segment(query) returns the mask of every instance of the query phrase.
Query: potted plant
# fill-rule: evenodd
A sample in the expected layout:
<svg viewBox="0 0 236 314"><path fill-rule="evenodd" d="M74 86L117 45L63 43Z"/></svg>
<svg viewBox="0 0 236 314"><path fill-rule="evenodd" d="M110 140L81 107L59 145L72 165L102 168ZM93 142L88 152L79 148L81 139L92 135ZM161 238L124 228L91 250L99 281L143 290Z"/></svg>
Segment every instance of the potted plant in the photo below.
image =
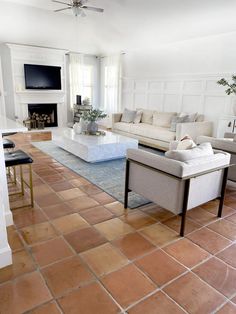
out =
<svg viewBox="0 0 236 314"><path fill-rule="evenodd" d="M236 95L236 75L233 75L232 78L232 83L230 83L224 78L221 79L216 83L222 86L226 86L228 87L225 91L226 94L229 95L233 94ZM233 109L234 115L236 115L236 102L234 102Z"/></svg>
<svg viewBox="0 0 236 314"><path fill-rule="evenodd" d="M88 121L87 130L90 133L94 133L98 131L98 126L97 121L101 119L104 119L107 115L102 111L98 109L93 109L83 112L82 116L81 117L84 121Z"/></svg>

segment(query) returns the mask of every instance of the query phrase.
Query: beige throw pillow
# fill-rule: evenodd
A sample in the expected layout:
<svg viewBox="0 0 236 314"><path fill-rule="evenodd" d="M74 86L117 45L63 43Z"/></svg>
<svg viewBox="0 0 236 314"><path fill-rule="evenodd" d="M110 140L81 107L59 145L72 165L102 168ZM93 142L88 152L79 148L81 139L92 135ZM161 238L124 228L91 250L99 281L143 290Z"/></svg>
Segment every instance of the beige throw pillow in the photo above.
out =
<svg viewBox="0 0 236 314"><path fill-rule="evenodd" d="M153 115L153 125L162 127L166 127L167 128L171 126L171 121L173 117L177 115L177 113L173 112L157 112L155 111Z"/></svg>
<svg viewBox="0 0 236 314"><path fill-rule="evenodd" d="M130 110L126 108L125 107L124 112L122 115L121 122L130 123L132 123L134 120L136 113L136 111L134 111Z"/></svg>
<svg viewBox="0 0 236 314"><path fill-rule="evenodd" d="M176 150L168 151L165 153L165 157L179 161L185 162L186 161L202 157L210 156L214 154L212 147L210 143L203 143L191 149L185 150Z"/></svg>
<svg viewBox="0 0 236 314"><path fill-rule="evenodd" d="M135 117L133 121L134 124L139 124L141 121L143 112L141 111L143 110L138 110L136 113Z"/></svg>
<svg viewBox="0 0 236 314"><path fill-rule="evenodd" d="M152 110L148 110L140 108L136 110L138 111L142 111L142 115L141 120L142 123L151 124L153 123L153 112Z"/></svg>

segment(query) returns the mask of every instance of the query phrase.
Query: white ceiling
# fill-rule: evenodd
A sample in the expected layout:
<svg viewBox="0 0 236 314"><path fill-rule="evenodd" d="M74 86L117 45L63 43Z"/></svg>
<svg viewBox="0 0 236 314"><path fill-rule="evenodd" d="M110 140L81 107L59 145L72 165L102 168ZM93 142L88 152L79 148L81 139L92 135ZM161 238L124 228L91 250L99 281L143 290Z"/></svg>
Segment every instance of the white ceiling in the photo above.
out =
<svg viewBox="0 0 236 314"><path fill-rule="evenodd" d="M89 0L88 5L104 8L106 12L102 14L87 12L87 18L78 18L77 23L71 13L53 13L53 9L62 8L60 4L53 3L49 0L0 0L0 41L5 40L8 34L1 32L2 27L9 30L9 37L8 41L12 41L17 34L21 41L28 39L27 43L37 43L71 49L82 50L93 53L108 53L122 51L140 50L145 49L154 50L161 46L169 43L207 36L236 31L236 0L113 0ZM34 36L30 33L29 28L34 30ZM28 29L27 39L23 32Z"/></svg>

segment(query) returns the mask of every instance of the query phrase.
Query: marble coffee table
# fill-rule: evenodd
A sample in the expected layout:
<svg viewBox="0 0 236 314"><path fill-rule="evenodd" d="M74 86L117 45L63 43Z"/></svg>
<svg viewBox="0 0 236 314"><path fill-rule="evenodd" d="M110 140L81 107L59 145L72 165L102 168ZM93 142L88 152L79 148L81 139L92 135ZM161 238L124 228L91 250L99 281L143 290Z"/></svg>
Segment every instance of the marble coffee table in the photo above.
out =
<svg viewBox="0 0 236 314"><path fill-rule="evenodd" d="M126 156L126 152L128 148L138 148L138 140L134 139L107 131L105 131L106 135L97 136L78 134L75 133L73 129L65 128L52 133L52 138L54 143L65 150L75 155L88 162L92 163L115 159L123 158Z"/></svg>

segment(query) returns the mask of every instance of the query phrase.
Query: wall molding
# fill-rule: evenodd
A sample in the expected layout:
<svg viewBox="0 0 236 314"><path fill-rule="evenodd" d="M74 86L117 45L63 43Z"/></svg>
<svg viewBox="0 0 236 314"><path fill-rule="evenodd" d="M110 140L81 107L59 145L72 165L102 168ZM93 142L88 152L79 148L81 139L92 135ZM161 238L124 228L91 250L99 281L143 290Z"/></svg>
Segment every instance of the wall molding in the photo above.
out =
<svg viewBox="0 0 236 314"><path fill-rule="evenodd" d="M214 133L216 134L220 117L223 115L226 116L233 116L233 105L236 97L225 95L225 87L219 86L216 82L223 77L230 79L232 74L228 73L202 73L200 74L178 74L158 76L155 78L144 78L122 77L122 107L131 109L142 108L169 112L197 112L205 115L205 119L214 122Z"/></svg>

